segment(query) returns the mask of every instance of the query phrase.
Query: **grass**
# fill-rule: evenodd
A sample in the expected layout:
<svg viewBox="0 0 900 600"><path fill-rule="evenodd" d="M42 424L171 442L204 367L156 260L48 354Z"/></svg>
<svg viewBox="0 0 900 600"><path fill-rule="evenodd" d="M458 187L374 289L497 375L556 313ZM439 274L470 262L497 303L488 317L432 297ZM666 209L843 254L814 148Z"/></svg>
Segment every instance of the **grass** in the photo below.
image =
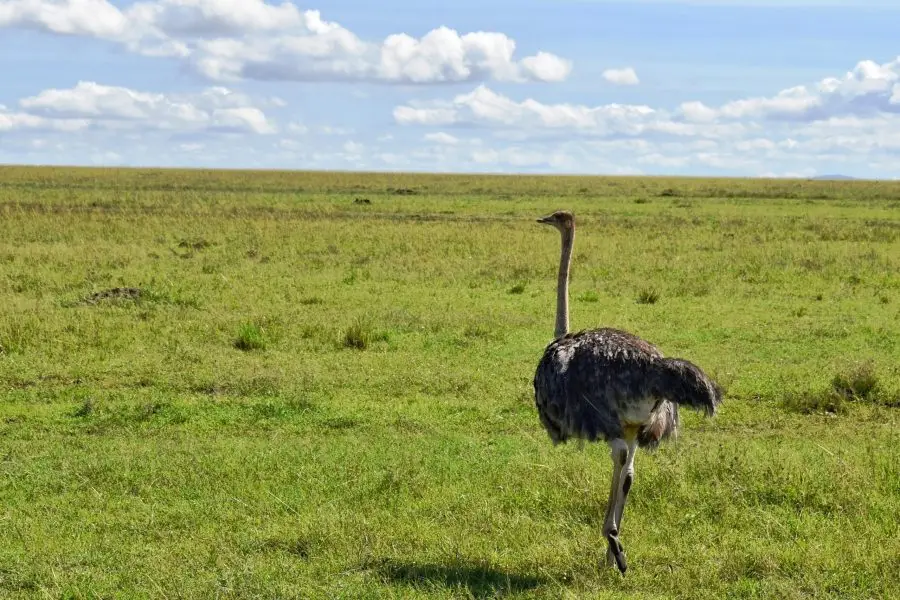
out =
<svg viewBox="0 0 900 600"><path fill-rule="evenodd" d="M266 345L263 331L261 327L255 323L251 322L246 322L240 325L237 335L233 343L234 347L240 350L248 351L264 349Z"/></svg>
<svg viewBox="0 0 900 600"><path fill-rule="evenodd" d="M832 386L835 392L848 399L865 400L873 400L879 392L879 384L878 377L871 362L867 361L853 366L847 371L836 374L832 381Z"/></svg>
<svg viewBox="0 0 900 600"><path fill-rule="evenodd" d="M370 331L367 327L360 323L354 323L344 332L343 343L344 347L349 348L353 348L363 350L367 349L370 343L372 336Z"/></svg>
<svg viewBox="0 0 900 600"><path fill-rule="evenodd" d="M655 304L658 302L660 295L656 290L649 290L645 289L640 291L635 301L639 304Z"/></svg>
<svg viewBox="0 0 900 600"><path fill-rule="evenodd" d="M900 184L883 182L472 176L38 168L0 168L0 485L0 597L381 598L885 598L895 595L900 559L900 434L897 429L900 340ZM626 579L600 565L606 552L600 533L611 468L605 447L552 447L535 414L531 386L534 367L552 332L559 236L533 219L561 208L574 210L578 223L571 284L571 329L607 325L628 329L712 372L728 391L721 413L710 421L683 410L679 441L639 456L621 536L631 562Z"/></svg>

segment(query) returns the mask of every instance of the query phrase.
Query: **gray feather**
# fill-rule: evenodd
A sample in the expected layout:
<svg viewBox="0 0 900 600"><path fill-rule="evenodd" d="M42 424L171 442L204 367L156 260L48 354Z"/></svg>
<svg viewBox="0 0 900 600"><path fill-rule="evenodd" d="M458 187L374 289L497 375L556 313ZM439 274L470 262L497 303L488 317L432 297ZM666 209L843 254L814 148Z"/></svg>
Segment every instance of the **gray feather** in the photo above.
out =
<svg viewBox="0 0 900 600"><path fill-rule="evenodd" d="M564 335L547 346L537 367L534 379L535 400L541 422L555 444L575 438L593 441L624 437L624 424L620 417L633 403L654 398L656 403L650 419L641 425L637 441L644 448L653 448L662 440L678 433L678 404L713 414L721 399L720 389L697 367L686 360L665 358L655 346L627 332L609 328L603 328Z"/></svg>

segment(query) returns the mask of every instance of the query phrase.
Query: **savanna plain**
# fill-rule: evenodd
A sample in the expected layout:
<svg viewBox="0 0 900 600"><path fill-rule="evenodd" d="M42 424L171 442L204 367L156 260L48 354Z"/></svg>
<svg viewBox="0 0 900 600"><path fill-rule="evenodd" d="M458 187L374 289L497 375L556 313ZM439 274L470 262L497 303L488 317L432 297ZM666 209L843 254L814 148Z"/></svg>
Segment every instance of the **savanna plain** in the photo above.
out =
<svg viewBox="0 0 900 600"><path fill-rule="evenodd" d="M3 167L0 178L0 598L900 598L900 183L800 181L135 170ZM557 209L571 209L578 220L570 290L572 330L608 325L627 329L702 367L727 390L719 414L709 420L683 409L681 436L652 453L640 452L621 532L630 563L625 577L603 564L607 546L600 533L612 466L605 444L552 446L538 421L531 389L535 366L553 331L559 235L534 220Z"/></svg>

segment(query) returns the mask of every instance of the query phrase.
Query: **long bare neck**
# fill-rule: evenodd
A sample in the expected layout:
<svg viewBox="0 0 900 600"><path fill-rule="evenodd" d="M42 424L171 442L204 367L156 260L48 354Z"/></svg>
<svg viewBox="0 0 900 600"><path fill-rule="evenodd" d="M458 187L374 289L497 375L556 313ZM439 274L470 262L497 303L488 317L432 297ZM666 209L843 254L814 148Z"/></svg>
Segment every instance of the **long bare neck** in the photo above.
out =
<svg viewBox="0 0 900 600"><path fill-rule="evenodd" d="M571 256L574 243L574 227L562 231L561 255L558 276L556 321L554 334L555 338L559 338L565 335L568 331L569 325L568 302L568 291L569 269L571 261Z"/></svg>

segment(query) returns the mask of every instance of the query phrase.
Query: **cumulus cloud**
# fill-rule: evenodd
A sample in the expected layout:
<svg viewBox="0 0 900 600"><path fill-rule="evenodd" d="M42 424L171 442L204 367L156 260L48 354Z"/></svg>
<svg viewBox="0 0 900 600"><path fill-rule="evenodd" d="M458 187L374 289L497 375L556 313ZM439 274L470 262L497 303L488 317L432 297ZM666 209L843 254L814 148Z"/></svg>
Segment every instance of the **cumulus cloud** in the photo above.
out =
<svg viewBox="0 0 900 600"><path fill-rule="evenodd" d="M168 56L184 60L209 79L228 81L240 79L362 81L416 84L486 80L556 82L564 80L571 71L571 62L544 51L517 60L515 41L502 33L481 31L461 34L447 27L438 27L419 38L403 33L394 34L379 42L365 41L338 23L325 21L318 10L300 10L292 1L273 5L263 0L141 0L121 10L107 0L4 0L0 2L0 27L28 27L58 34L93 37L119 43L131 51L152 56Z"/></svg>
<svg viewBox="0 0 900 600"><path fill-rule="evenodd" d="M862 61L842 77L832 77L824 79L814 86L797 86L783 90L770 97L757 97L733 101L716 108L708 107L699 102L692 102L681 106L682 112L687 119L695 122L719 119L737 120L746 119L807 122L821 121L834 117L852 115L864 117L885 113L900 113L900 57L883 65L870 60Z"/></svg>
<svg viewBox="0 0 900 600"><path fill-rule="evenodd" d="M510 131L538 132L547 130L568 131L575 135L593 137L632 137L648 135L718 139L731 138L743 140L738 149L764 149L759 142L743 138L757 137L763 128L781 134L789 129L809 137L827 127L833 134L840 130L848 136L865 129L876 135L879 127L886 127L900 116L900 58L883 64L864 60L844 76L824 79L815 86L794 86L769 97L738 99L716 107L697 101L686 102L674 109L656 108L647 105L609 104L594 106L567 103L547 104L530 98L518 101L496 92L482 84L469 93L461 94L448 101L412 102L394 108L393 116L396 122L405 125L436 126L478 126ZM890 144L890 140L881 135L878 143Z"/></svg>
<svg viewBox="0 0 900 600"><path fill-rule="evenodd" d="M59 34L90 36L111 39L120 39L127 27L127 19L117 8L105 0L4 0L0 5L0 27L21 26L44 30Z"/></svg>
<svg viewBox="0 0 900 600"><path fill-rule="evenodd" d="M715 137L742 129L741 124L698 124L676 120L669 112L644 105L609 104L592 107L574 104L545 104L533 99L515 101L482 85L471 92L459 95L449 102L416 102L394 108L393 116L396 122L404 125L481 126L516 130L545 131L571 131L579 135L594 137L656 135Z"/></svg>
<svg viewBox="0 0 900 600"><path fill-rule="evenodd" d="M90 123L83 119L50 119L26 112L12 111L0 104L0 133L22 130L72 132L86 129Z"/></svg>
<svg viewBox="0 0 900 600"><path fill-rule="evenodd" d="M843 76L824 79L817 84L794 86L770 96L737 99L714 107L695 100L676 107L654 107L646 105L544 103L532 98L514 99L481 85L469 92L441 101L411 101L394 109L394 122L409 127L438 128L455 133L477 128L510 145L515 145L529 157L533 151L574 144L579 148L568 153L585 151L580 164L591 164L591 156L614 159L659 172L712 172L755 174L770 172L803 173L815 165L830 165L821 171L884 169L884 165L900 163L900 59L881 64L864 60ZM500 156L500 149L480 148L480 158Z"/></svg>
<svg viewBox="0 0 900 600"><path fill-rule="evenodd" d="M548 82L555 82L564 81L568 76L572 69L572 62L549 53L541 51L537 55L524 58L521 62L522 68L533 80Z"/></svg>
<svg viewBox="0 0 900 600"><path fill-rule="evenodd" d="M484 84L443 100L411 100L393 109L397 131L372 133L347 129L344 123L324 124L285 120L284 128L276 128L268 109L284 107L281 99L252 97L220 85L189 93L155 93L85 82L69 88L45 90L0 111L0 128L7 160L25 160L29 152L42 154L41 162L53 162L63 140L71 157L76 143L97 143L91 151L77 150L79 160L113 150L132 163L142 143L150 149L140 151L156 162L158 155L173 161L222 164L216 160L241 161L228 166L247 166L247 152L256 147L253 164L339 168L366 166L426 170L577 172L717 173L738 175L823 173L895 173L900 164L900 67L900 59L884 63L863 61L843 75L773 93L710 105L696 100L676 106L636 104L546 102L530 96L520 96L509 86L501 93ZM435 61L445 65L441 78L468 76L452 62L466 53L480 57L471 68L478 72L515 74L512 50L500 37L471 38ZM433 54L446 47L447 31L430 39L395 39L390 60L382 67L381 54L371 65L399 71L390 77L428 79L428 68L407 57ZM204 133L237 132L244 134L239 152L224 144L211 143ZM520 62L521 67L552 74L554 61ZM247 26L269 32L277 19L247 19ZM225 16L215 23L223 30L239 26ZM277 13L280 20L303 19L305 13ZM184 26L191 31L203 28L189 19ZM203 0L178 0L193 8ZM261 136L278 130L283 136ZM493 63L490 56L505 57Z"/></svg>
<svg viewBox="0 0 900 600"><path fill-rule="evenodd" d="M15 129L38 128L42 126L44 120L32 115L22 113L10 112L4 107L0 105L0 132L10 131Z"/></svg>
<svg viewBox="0 0 900 600"><path fill-rule="evenodd" d="M611 69L605 70L602 74L603 78L608 82L617 85L631 86L639 84L639 79L634 69L630 67L619 69Z"/></svg>
<svg viewBox="0 0 900 600"><path fill-rule="evenodd" d="M102 85L94 82L79 82L75 87L66 89L49 89L19 101L22 111L9 129L48 126L58 129L65 126L74 126L123 129L130 128L153 129L178 131L215 130L257 134L275 133L276 128L259 107L253 106L250 98L222 87L214 87L195 94L166 94L142 92L120 87ZM3 128L3 116L0 112L0 128Z"/></svg>

